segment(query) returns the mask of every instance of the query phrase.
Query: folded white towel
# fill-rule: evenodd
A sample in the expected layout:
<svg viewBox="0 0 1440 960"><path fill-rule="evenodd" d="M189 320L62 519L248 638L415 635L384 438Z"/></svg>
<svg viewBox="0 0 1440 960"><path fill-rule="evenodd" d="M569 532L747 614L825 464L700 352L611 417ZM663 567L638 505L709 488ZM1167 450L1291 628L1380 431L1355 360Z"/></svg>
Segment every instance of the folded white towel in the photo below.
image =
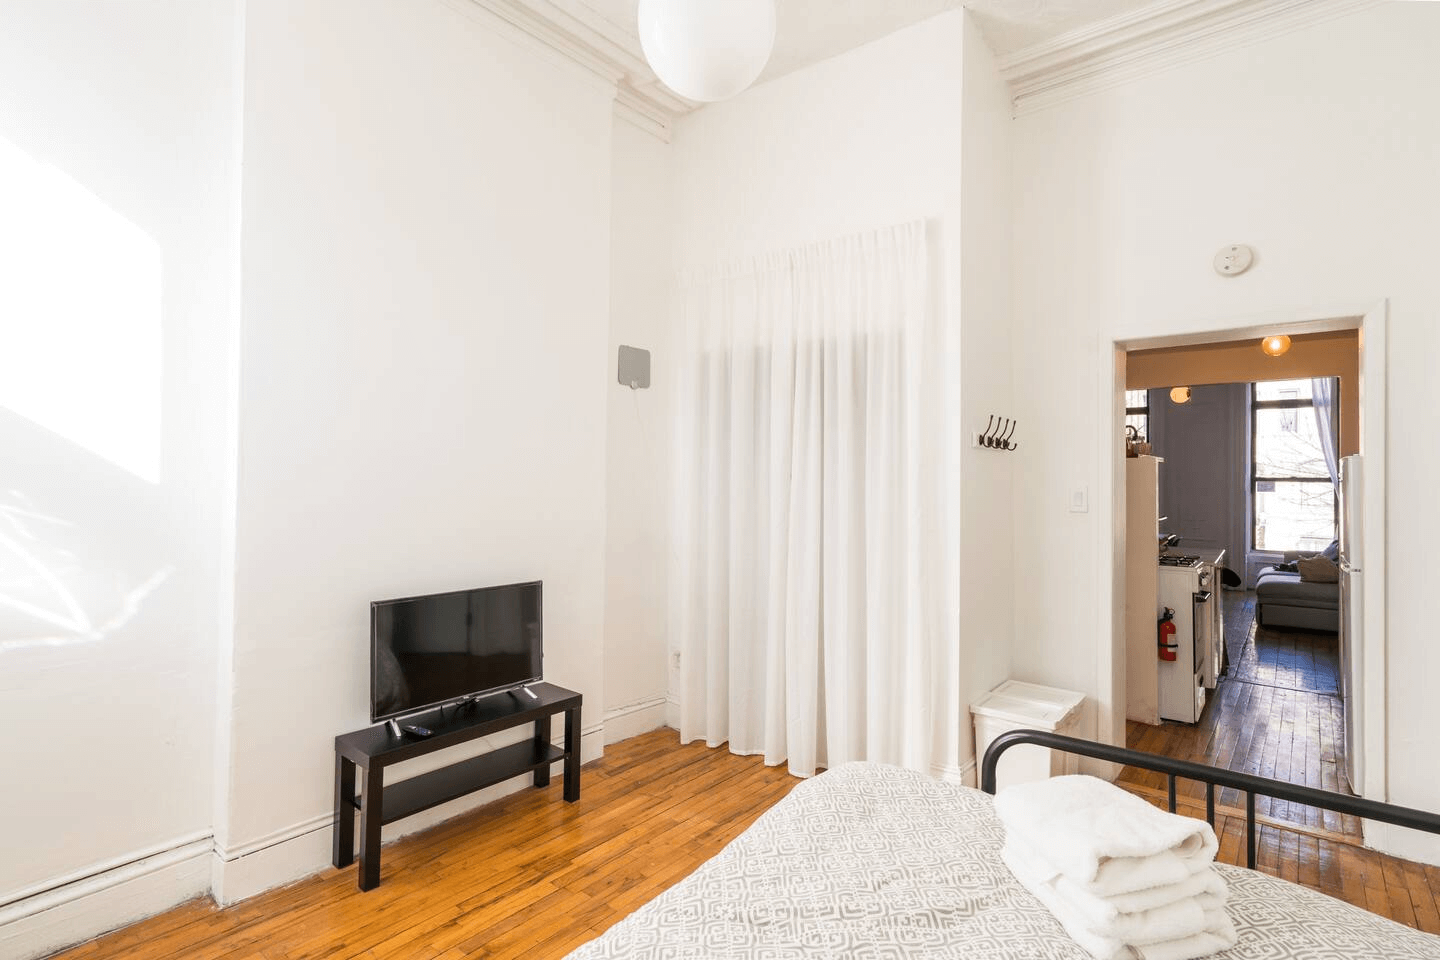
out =
<svg viewBox="0 0 1440 960"><path fill-rule="evenodd" d="M1010 836L1002 851L1006 864L1028 890L1044 883L1065 899L1076 916L1087 928L1105 937L1113 937L1132 943L1174 938L1200 932L1205 926L1204 911L1224 908L1228 892L1223 880L1211 867L1192 874L1180 881L1137 892L1105 897L1096 894L1092 885L1077 883L1046 865L1042 856L1026 846L1018 837Z"/></svg>
<svg viewBox="0 0 1440 960"><path fill-rule="evenodd" d="M1113 858L1102 863L1092 881L1077 881L1065 874L1019 832L1009 831L1006 839L1030 864L1030 871L1037 881L1054 882L1061 878L1095 898L1110 900L1120 897L1135 898L1116 907L1118 911L1138 910L1160 905L1200 891L1178 892L1173 896L1161 892L1147 897L1141 895L1156 890L1167 891L1177 886L1192 883L1192 879L1210 866L1211 861L1200 856L1182 858L1168 851L1143 858Z"/></svg>
<svg viewBox="0 0 1440 960"><path fill-rule="evenodd" d="M1074 941L1098 960L1195 960L1229 948L1237 943L1237 933L1223 908L1203 911L1202 928L1190 934L1151 942L1140 942L1102 935L1089 927L1086 920L1065 897L1050 884L1042 883L1032 886L1016 873L1022 884L1046 906ZM1007 849L1002 849L1002 858L1009 864L1013 853ZM1154 932L1158 935L1164 932L1158 929Z"/></svg>
<svg viewBox="0 0 1440 960"><path fill-rule="evenodd" d="M1130 949L1142 960L1194 960L1201 957L1206 957L1235 946L1238 941L1238 936L1232 922L1224 910L1206 913L1212 917L1206 929L1196 935L1167 942L1135 946Z"/></svg>
<svg viewBox="0 0 1440 960"><path fill-rule="evenodd" d="M1099 895L1129 893L1182 880L1212 863L1219 844L1211 827L1205 822L1168 813L1105 781L1090 776L1066 776L1010 786L995 797L995 808L1008 833L1021 837L1032 849L1044 852L1045 860L1075 882L1094 884Z"/></svg>
<svg viewBox="0 0 1440 960"><path fill-rule="evenodd" d="M1102 902L1119 913L1128 913L1148 910L1188 897L1196 897L1204 909L1216 909L1222 907L1228 899L1228 889L1223 879L1212 867L1193 874L1185 880L1175 884L1150 888L1145 890L1103 898ZM1094 896L1063 877L1056 887L1063 892L1073 892L1072 897L1087 894Z"/></svg>

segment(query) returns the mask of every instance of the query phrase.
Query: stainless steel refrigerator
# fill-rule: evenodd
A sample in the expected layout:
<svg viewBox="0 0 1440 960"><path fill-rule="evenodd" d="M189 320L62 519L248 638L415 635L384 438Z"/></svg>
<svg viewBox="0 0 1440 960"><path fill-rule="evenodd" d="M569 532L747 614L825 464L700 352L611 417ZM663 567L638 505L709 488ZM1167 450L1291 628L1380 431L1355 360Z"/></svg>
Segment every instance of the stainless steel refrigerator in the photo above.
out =
<svg viewBox="0 0 1440 960"><path fill-rule="evenodd" d="M1358 454L1341 458L1339 469L1339 571L1340 679L1344 718L1346 773L1352 792L1361 796L1364 771L1364 759L1358 729L1363 703L1363 664L1360 645L1363 636L1364 586L1361 526L1363 479L1362 457Z"/></svg>

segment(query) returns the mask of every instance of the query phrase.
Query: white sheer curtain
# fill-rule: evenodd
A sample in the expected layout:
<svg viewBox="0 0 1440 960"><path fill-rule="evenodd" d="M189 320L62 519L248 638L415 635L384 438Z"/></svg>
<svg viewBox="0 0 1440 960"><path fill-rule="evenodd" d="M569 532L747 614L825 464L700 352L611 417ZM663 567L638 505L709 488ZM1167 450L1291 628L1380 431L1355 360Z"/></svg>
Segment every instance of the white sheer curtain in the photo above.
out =
<svg viewBox="0 0 1440 960"><path fill-rule="evenodd" d="M875 759L927 770L936 764L936 730L955 721L953 630L946 630L943 578L952 577L943 538L952 534L935 500L945 494L928 469L936 422L942 418L938 377L928 373L936 350L924 223L916 222L682 278L681 300L687 340L681 375L677 441L676 589L672 628L681 650L681 737L784 763L798 776L851 759Z"/></svg>
<svg viewBox="0 0 1440 960"><path fill-rule="evenodd" d="M1314 378L1311 383L1313 406L1320 443L1330 477L1338 492L1339 477L1338 466L1338 449L1336 441L1336 395L1338 380L1334 378Z"/></svg>

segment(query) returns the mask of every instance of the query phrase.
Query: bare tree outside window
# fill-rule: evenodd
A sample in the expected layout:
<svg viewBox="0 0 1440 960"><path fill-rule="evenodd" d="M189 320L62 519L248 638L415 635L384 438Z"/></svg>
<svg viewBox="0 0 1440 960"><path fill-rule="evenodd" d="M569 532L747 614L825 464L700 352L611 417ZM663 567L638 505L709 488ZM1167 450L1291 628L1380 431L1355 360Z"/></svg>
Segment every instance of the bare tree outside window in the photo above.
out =
<svg viewBox="0 0 1440 960"><path fill-rule="evenodd" d="M1125 390L1126 412L1125 425L1135 427L1140 439L1148 440L1149 395L1148 390Z"/></svg>
<svg viewBox="0 0 1440 960"><path fill-rule="evenodd" d="M1335 538L1337 526L1336 497L1316 423L1310 380L1259 382L1252 386L1252 447L1253 545L1256 550L1320 552Z"/></svg>

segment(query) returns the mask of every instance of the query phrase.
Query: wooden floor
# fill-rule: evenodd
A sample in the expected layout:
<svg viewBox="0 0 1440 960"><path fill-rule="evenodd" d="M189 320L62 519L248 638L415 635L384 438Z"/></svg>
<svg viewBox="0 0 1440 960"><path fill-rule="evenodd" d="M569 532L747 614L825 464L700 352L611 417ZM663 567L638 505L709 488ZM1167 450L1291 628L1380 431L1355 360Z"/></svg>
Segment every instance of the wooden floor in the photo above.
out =
<svg viewBox="0 0 1440 960"><path fill-rule="evenodd" d="M1196 725L1168 722L1155 726L1132 722L1128 726L1127 744L1136 749L1342 793L1350 793L1344 774L1343 713L1339 693L1338 636L1321 632L1257 627L1253 592L1225 592L1224 597L1229 666ZM1263 816L1345 836L1359 837L1359 824L1356 818L1258 797L1257 812ZM1165 786L1164 776L1128 768L1121 776L1121 782L1153 789ZM1234 790L1222 790L1216 800L1226 806L1243 806L1244 797ZM1202 799L1203 786L1182 783L1181 794Z"/></svg>
<svg viewBox="0 0 1440 960"><path fill-rule="evenodd" d="M1226 645L1231 665L1196 725L1166 722L1156 727L1130 722L1127 738L1131 748L1342 793L1350 793L1344 774L1343 714L1339 692L1338 637L1320 632L1259 627L1255 622L1254 593L1224 593ZM1355 817L1257 797L1257 869L1315 888L1427 932L1440 933L1440 869L1383 856L1360 846L1360 824ZM1216 829L1221 838L1220 861L1244 864L1245 819L1243 795L1228 789L1218 791ZM1117 782L1161 807L1166 803L1165 776L1126 767ZM1204 819L1203 786L1180 781L1178 812Z"/></svg>
<svg viewBox="0 0 1440 960"><path fill-rule="evenodd" d="M545 790L528 790L385 847L380 888L364 894L357 891L355 869L334 870L221 911L207 901L196 901L58 955L68 960L185 958L189 960L298 960L302 958L438 960L562 957L679 880L713 855L798 782L782 769L697 744L681 746L674 731L661 729L606 748L605 758L584 768L582 799L574 805L561 802L559 777ZM1424 930L1440 933L1440 869L1380 856L1357 846L1353 838L1318 826L1284 831L1271 819L1260 830L1259 869L1307 885ZM1243 812L1221 810L1217 822L1223 862L1243 863ZM1128 788L1161 805L1163 792L1133 781ZM1203 817L1203 808L1182 799L1181 811Z"/></svg>
<svg viewBox="0 0 1440 960"><path fill-rule="evenodd" d="M1127 743L1134 749L1349 794L1344 774L1343 714L1339 691L1338 637L1332 633L1259 627L1256 622L1254 592L1224 592L1226 643L1229 667L1197 723L1128 724ZM1302 884L1428 932L1440 933L1440 869L1380 855L1360 845L1360 825L1355 817L1257 797L1257 869ZM1218 860L1237 865L1245 864L1244 797L1235 790L1218 790L1216 827L1221 843ZM1166 804L1165 776L1127 767L1116 782L1162 807ZM1182 781L1177 789L1179 813L1205 818L1203 786Z"/></svg>
<svg viewBox="0 0 1440 960"><path fill-rule="evenodd" d="M333 870L220 911L207 900L193 902L58 955L68 960L184 958L188 960L339 960L350 959L456 960L460 958L561 957L696 869L798 783L785 769L697 744L681 746L674 730L660 730L607 747L604 758L583 768L581 800L574 804L563 803L559 776L544 790L529 789L384 847L381 886L365 894L356 889L356 869Z"/></svg>

